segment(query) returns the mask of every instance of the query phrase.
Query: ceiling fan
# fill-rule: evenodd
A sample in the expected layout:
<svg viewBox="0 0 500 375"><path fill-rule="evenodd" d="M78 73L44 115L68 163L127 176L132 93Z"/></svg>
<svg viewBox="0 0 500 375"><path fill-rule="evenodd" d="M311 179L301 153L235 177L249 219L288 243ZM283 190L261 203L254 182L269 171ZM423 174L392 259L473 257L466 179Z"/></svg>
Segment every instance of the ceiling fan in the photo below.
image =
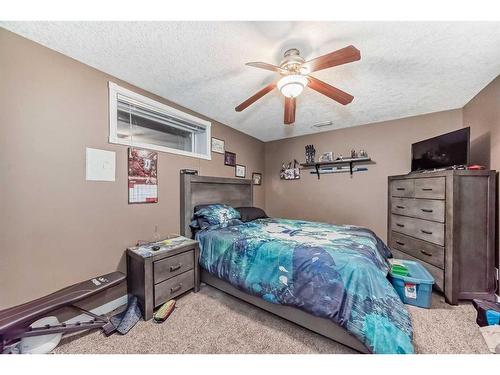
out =
<svg viewBox="0 0 500 375"><path fill-rule="evenodd" d="M303 90L306 86L344 105L348 104L352 101L354 97L347 93L311 76L310 73L340 65L360 60L360 51L351 45L344 48L316 58L308 61L301 57L299 50L294 48L287 50L284 54L284 58L278 67L274 65L262 62L250 62L245 65L277 72L282 76L277 82L271 83L246 100L234 109L238 112L242 111L259 99L277 87L285 97L285 101L284 124L291 124L295 122L296 97L300 95Z"/></svg>

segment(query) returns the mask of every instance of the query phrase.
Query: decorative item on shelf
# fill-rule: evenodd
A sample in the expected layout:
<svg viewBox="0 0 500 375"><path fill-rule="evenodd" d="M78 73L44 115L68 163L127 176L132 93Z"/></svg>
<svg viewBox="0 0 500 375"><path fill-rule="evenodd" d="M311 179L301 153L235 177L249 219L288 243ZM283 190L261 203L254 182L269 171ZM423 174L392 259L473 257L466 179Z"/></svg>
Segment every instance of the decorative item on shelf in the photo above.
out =
<svg viewBox="0 0 500 375"><path fill-rule="evenodd" d="M306 145L305 148L305 155L306 163L311 164L315 162L315 157L316 151L313 145Z"/></svg>
<svg viewBox="0 0 500 375"><path fill-rule="evenodd" d="M220 139L213 137L211 139L211 151L217 153L224 154L225 152L225 141Z"/></svg>
<svg viewBox="0 0 500 375"><path fill-rule="evenodd" d="M329 151L331 152L326 152L321 155L319 159L320 162L329 162L333 161L333 152Z"/></svg>
<svg viewBox="0 0 500 375"><path fill-rule="evenodd" d="M224 153L224 164L227 166L231 166L235 167L236 165L236 154L232 152L226 151Z"/></svg>
<svg viewBox="0 0 500 375"><path fill-rule="evenodd" d="M242 165L240 165L236 164L235 169L235 175L236 177L245 178L246 176L246 166Z"/></svg>
<svg viewBox="0 0 500 375"><path fill-rule="evenodd" d="M158 152L130 147L128 151L128 198L129 204L136 203L158 203L157 172Z"/></svg>
<svg viewBox="0 0 500 375"><path fill-rule="evenodd" d="M295 159L294 158L293 167L291 162L289 162L285 167L285 163L282 164L282 168L280 174L280 178L286 180L291 180L300 179L300 173L299 162Z"/></svg>
<svg viewBox="0 0 500 375"><path fill-rule="evenodd" d="M253 172L252 175L252 179L253 185L262 185L262 175L261 173Z"/></svg>
<svg viewBox="0 0 500 375"><path fill-rule="evenodd" d="M309 163L307 161L300 166L304 169L315 169L310 171L311 174L316 174L319 180L321 174L341 173L348 172L352 176L354 172L358 172L367 171L369 168L357 166L360 164L373 164L374 162L370 159L365 151L362 149L358 155L354 149L350 153L351 157L348 156L344 158L341 153L337 158L333 159L333 152L330 160L328 162L329 157L327 152L321 156L317 162Z"/></svg>

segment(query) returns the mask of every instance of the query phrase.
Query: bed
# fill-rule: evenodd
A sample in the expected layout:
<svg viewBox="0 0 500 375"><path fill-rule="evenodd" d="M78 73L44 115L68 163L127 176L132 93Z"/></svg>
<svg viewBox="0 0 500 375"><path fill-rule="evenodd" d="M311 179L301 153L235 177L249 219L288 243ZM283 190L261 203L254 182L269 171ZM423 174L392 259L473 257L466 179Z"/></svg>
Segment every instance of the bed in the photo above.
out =
<svg viewBox="0 0 500 375"><path fill-rule="evenodd" d="M380 239L368 229L351 226L341 226L298 220L267 218L229 226L198 231L196 237L200 243L201 280L205 283L363 353L413 353L411 320L407 311L386 277L390 252ZM192 236L190 225L194 207L203 204L221 203L234 207L253 205L251 180L190 175L181 175L181 234Z"/></svg>

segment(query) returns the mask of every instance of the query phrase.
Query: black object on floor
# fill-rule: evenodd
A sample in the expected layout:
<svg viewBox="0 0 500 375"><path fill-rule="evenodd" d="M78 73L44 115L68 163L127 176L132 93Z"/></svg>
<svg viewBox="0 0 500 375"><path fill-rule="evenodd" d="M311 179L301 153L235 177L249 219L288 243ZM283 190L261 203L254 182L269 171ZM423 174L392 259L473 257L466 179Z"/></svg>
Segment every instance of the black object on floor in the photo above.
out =
<svg viewBox="0 0 500 375"><path fill-rule="evenodd" d="M496 324L500 324L500 303L482 300L474 299L472 301L473 306L477 309L477 317L476 321L479 326L482 327Z"/></svg>
<svg viewBox="0 0 500 375"><path fill-rule="evenodd" d="M128 300L127 309L123 312L111 318L110 320L117 332L123 335L127 334L130 330L140 319L142 315L140 309L138 305L138 301L136 296L129 296Z"/></svg>

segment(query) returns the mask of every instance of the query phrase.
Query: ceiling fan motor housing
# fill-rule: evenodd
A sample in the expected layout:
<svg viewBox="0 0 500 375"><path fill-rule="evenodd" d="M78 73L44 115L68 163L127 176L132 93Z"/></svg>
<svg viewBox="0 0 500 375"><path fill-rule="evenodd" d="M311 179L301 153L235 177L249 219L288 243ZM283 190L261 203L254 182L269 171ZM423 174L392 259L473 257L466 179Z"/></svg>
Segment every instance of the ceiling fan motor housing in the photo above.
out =
<svg viewBox="0 0 500 375"><path fill-rule="evenodd" d="M299 71L300 67L305 61L300 55L300 51L295 48L291 48L293 49L288 49L284 54L284 58L281 62L280 64L280 68L290 71L292 73L296 73Z"/></svg>

